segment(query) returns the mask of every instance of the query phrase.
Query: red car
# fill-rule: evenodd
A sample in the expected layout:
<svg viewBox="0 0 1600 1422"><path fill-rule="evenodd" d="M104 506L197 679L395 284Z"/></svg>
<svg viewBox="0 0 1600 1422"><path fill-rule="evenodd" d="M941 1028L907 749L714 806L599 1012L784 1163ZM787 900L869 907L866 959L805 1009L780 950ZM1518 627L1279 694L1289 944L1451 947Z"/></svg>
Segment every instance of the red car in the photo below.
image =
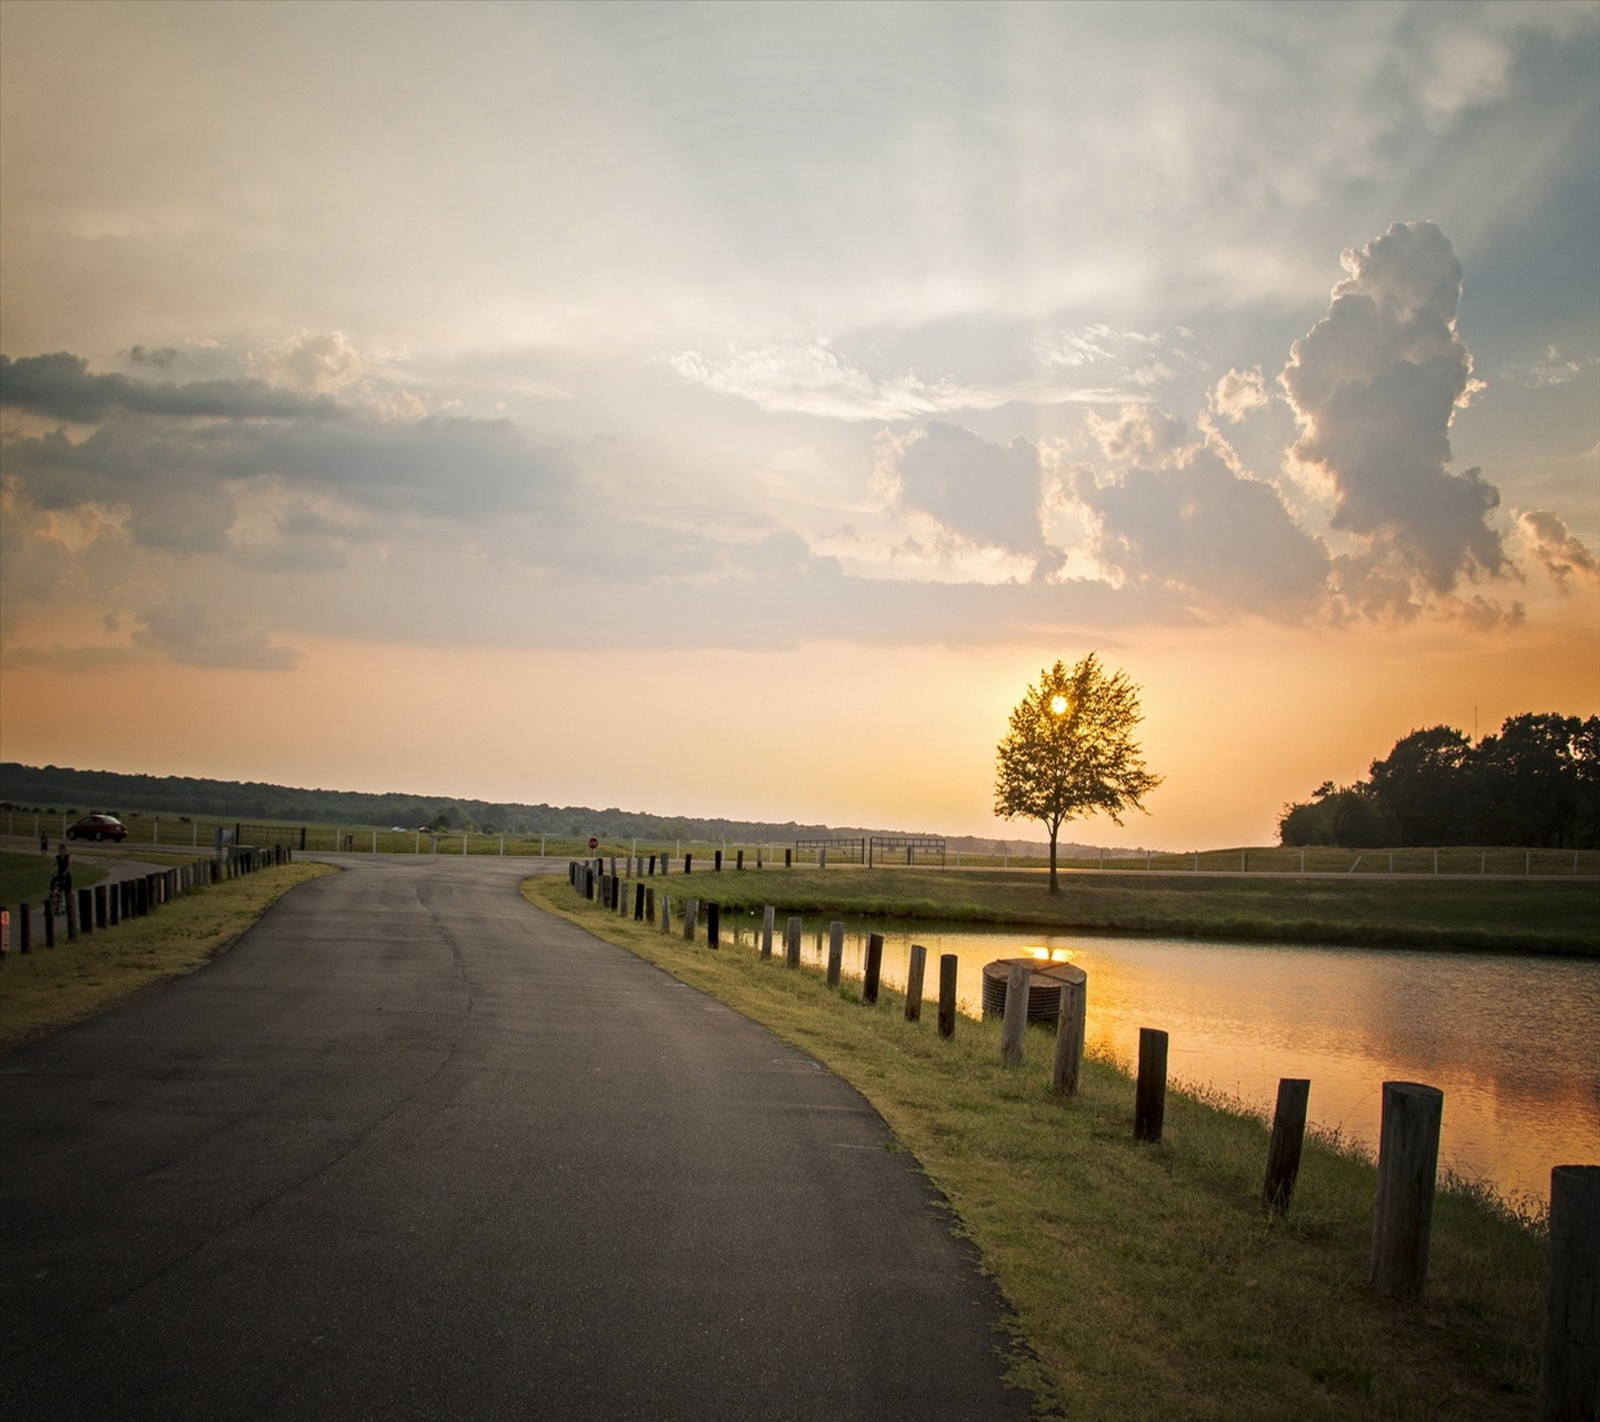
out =
<svg viewBox="0 0 1600 1422"><path fill-rule="evenodd" d="M127 838L128 828L114 816L106 814L89 814L65 829L67 838L75 840L81 838L97 842L108 839L120 842Z"/></svg>

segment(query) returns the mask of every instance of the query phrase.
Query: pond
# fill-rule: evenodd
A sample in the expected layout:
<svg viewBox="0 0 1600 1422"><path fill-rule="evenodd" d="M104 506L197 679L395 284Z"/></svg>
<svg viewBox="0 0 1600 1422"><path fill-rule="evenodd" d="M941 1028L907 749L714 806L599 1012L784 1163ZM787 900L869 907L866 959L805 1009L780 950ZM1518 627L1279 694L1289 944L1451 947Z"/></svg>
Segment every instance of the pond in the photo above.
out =
<svg viewBox="0 0 1600 1422"><path fill-rule="evenodd" d="M1506 1198L1547 1200L1552 1166L1600 1161L1600 962L1580 959L1101 935L918 928L884 930L883 982L903 988L912 942L928 948L927 997L937 999L939 956L955 953L962 1012L980 1015L982 966L997 958L1029 955L1074 963L1088 972L1087 1046L1132 1067L1141 1026L1169 1032L1169 1073L1174 1080L1204 1085L1270 1113L1280 1076L1310 1078L1309 1120L1375 1150L1384 1080L1423 1081L1445 1092L1440 1166L1491 1185ZM821 965L826 961L827 923L807 919L803 960ZM845 974L863 973L866 930L847 923ZM724 934L754 949L760 918L724 918ZM782 954L780 914L774 952Z"/></svg>

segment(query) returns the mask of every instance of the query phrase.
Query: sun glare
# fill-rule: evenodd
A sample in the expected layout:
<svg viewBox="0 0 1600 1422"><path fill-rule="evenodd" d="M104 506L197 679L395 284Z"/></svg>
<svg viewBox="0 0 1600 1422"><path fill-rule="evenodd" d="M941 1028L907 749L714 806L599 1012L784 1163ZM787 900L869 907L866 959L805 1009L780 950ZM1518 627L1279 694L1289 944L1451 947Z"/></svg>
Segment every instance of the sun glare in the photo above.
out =
<svg viewBox="0 0 1600 1422"><path fill-rule="evenodd" d="M1058 694L1051 699L1050 708L1053 714L1058 716L1065 714L1068 706L1068 700L1064 695Z"/></svg>

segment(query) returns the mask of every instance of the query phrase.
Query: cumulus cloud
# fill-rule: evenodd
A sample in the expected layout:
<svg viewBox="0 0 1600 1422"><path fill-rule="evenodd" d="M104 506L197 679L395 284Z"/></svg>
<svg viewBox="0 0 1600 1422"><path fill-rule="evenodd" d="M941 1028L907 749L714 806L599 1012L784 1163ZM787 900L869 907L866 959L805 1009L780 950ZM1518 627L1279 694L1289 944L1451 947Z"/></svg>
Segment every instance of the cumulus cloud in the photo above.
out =
<svg viewBox="0 0 1600 1422"><path fill-rule="evenodd" d="M1231 369L1220 379L1208 394L1207 407L1211 414L1229 423L1237 423L1253 410L1264 408L1270 400L1262 370L1258 365L1245 371Z"/></svg>
<svg viewBox="0 0 1600 1422"><path fill-rule="evenodd" d="M196 598L177 598L137 615L131 640L136 647L161 654L179 664L211 669L288 670L299 663L302 655L292 648L274 644L262 629L247 619L214 611Z"/></svg>
<svg viewBox="0 0 1600 1422"><path fill-rule="evenodd" d="M1529 552L1562 592L1571 592L1574 585L1600 588L1600 564L1578 537L1571 533L1562 519L1554 513L1546 510L1533 510L1519 514L1517 523Z"/></svg>
<svg viewBox="0 0 1600 1422"><path fill-rule="evenodd" d="M1093 523L1092 552L1103 569L1122 585L1171 590L1205 611L1257 615L1273 621L1298 622L1318 615L1331 565L1325 545L1299 526L1273 487L1238 473L1229 449L1191 437L1182 422L1163 415L1160 419L1128 418L1102 431L1102 442L1114 459L1139 461L1099 479L1091 470L1079 470L1073 489Z"/></svg>
<svg viewBox="0 0 1600 1422"><path fill-rule="evenodd" d="M1302 431L1290 454L1325 474L1334 494L1333 528L1353 536L1362 549L1361 558L1383 572L1382 585L1409 582L1413 606L1451 594L1461 580L1508 571L1500 536L1489 521L1500 495L1476 468L1453 474L1448 431L1454 411L1472 391L1472 358L1456 327L1464 275L1449 241L1434 223L1398 224L1360 250L1342 254L1347 277L1334 287L1329 311L1306 336L1295 342L1281 380ZM1377 585L1353 567L1350 589ZM1395 606L1393 597L1377 597L1361 611Z"/></svg>
<svg viewBox="0 0 1600 1422"><path fill-rule="evenodd" d="M1019 436L1006 445L996 445L963 428L940 422L933 422L903 438L884 441L885 459L881 471L892 501L900 510L915 510L934 518L943 528L970 542L1035 556L1043 552L1040 520L1042 477L1039 451L1030 441Z"/></svg>

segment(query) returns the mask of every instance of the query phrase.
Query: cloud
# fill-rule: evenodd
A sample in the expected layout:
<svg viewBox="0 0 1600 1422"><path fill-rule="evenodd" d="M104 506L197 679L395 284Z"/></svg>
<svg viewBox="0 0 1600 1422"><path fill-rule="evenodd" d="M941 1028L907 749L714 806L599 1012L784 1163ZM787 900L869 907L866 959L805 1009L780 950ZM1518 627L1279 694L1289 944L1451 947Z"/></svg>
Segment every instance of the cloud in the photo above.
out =
<svg viewBox="0 0 1600 1422"><path fill-rule="evenodd" d="M717 359L695 351L685 351L671 358L670 365L686 380L710 390L749 401L770 412L800 413L847 421L897 421L959 411L995 410L1014 403L1050 405L1115 403L1140 398L1137 390L1046 379L987 384L924 380L910 372L876 377L837 352L825 339L806 343L772 343Z"/></svg>
<svg viewBox="0 0 1600 1422"><path fill-rule="evenodd" d="M1038 448L1021 436L1001 447L955 425L933 422L900 440L891 438L882 444L886 457L881 467L893 503L900 511L916 511L934 518L943 528L971 542L1036 556L1043 552L1040 518L1042 475Z"/></svg>
<svg viewBox="0 0 1600 1422"><path fill-rule="evenodd" d="M1517 524L1530 553L1563 593L1572 591L1574 583L1587 587L1600 588L1600 563L1554 512L1534 509L1518 515Z"/></svg>
<svg viewBox="0 0 1600 1422"><path fill-rule="evenodd" d="M1261 367L1255 366L1246 371L1231 369L1218 381L1207 397L1207 408L1213 415L1230 423L1237 423L1253 410L1266 407L1270 401Z"/></svg>
<svg viewBox="0 0 1600 1422"><path fill-rule="evenodd" d="M1593 357L1579 358L1566 356L1554 345L1549 345L1540 359L1526 364L1507 367L1505 373L1513 380L1532 389L1540 389L1568 384L1599 364L1600 358Z"/></svg>
<svg viewBox="0 0 1600 1422"><path fill-rule="evenodd" d="M1489 522L1500 495L1476 468L1452 474L1448 431L1454 411L1471 392L1473 360L1456 327L1464 274L1448 240L1432 222L1393 225L1385 235L1341 257L1348 276L1334 287L1329 311L1306 336L1295 342L1280 380L1302 429L1291 456L1324 472L1335 494L1332 528L1354 536L1366 560L1411 583L1413 604L1451 593L1460 581L1509 570L1499 535ZM1371 611L1392 599L1382 598L1362 610Z"/></svg>
<svg viewBox="0 0 1600 1422"><path fill-rule="evenodd" d="M528 441L511 421L444 416L400 419L340 405L329 395L277 390L258 380L159 385L117 376L89 375L85 360L67 354L8 361L3 369L8 404L77 421L98 420L98 428L76 440L64 430L6 439L6 473L36 506L57 511L91 505L126 510L127 529L143 545L187 552L221 552L231 544L244 492L266 485L332 498L369 515L469 523L513 513L535 514L544 528L558 528L571 517L572 468L563 454ZM318 375L326 357L341 369L338 347L316 346L301 369L303 346L289 351L290 369L303 381L338 384L344 375Z"/></svg>
<svg viewBox="0 0 1600 1422"><path fill-rule="evenodd" d="M301 662L299 651L272 643L264 630L242 617L215 614L195 598L178 598L164 603L136 616L131 641L136 647L159 653L179 664L211 669L288 670Z"/></svg>
<svg viewBox="0 0 1600 1422"><path fill-rule="evenodd" d="M1236 472L1229 451L1181 437L1181 423L1165 417L1157 421L1124 421L1143 438L1114 438L1108 442L1122 454L1160 454L1155 465L1134 464L1099 481L1092 471L1079 471L1073 491L1093 520L1092 552L1101 566L1122 585L1153 587L1180 593L1189 604L1211 614L1252 615L1279 622L1311 621L1321 613L1330 564L1326 547L1297 524L1275 488Z"/></svg>
<svg viewBox="0 0 1600 1422"><path fill-rule="evenodd" d="M87 359L64 352L14 359L0 353L0 408L10 408L77 423L92 423L117 411L184 418L283 419L338 419L346 413L332 400L274 388L259 380L211 380L177 384L140 381L117 373L89 375Z"/></svg>

